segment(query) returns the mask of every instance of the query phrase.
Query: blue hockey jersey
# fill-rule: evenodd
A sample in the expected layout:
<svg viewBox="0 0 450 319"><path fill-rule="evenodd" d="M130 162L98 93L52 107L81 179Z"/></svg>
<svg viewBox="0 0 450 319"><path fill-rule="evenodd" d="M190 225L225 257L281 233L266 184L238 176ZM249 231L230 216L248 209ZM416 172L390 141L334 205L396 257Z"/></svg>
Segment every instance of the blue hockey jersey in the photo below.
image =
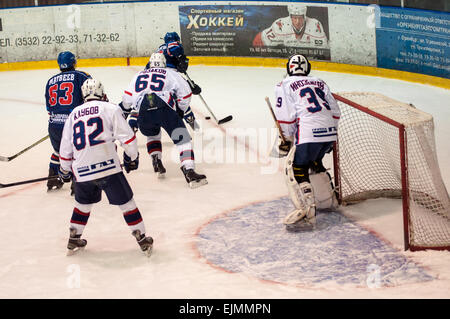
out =
<svg viewBox="0 0 450 319"><path fill-rule="evenodd" d="M85 80L92 77L90 75L82 71L74 70L68 71L62 72L50 78L47 83L45 91L46 107L49 114L49 124L53 126L63 127L68 116L74 108L84 103L82 95L81 87Z"/></svg>

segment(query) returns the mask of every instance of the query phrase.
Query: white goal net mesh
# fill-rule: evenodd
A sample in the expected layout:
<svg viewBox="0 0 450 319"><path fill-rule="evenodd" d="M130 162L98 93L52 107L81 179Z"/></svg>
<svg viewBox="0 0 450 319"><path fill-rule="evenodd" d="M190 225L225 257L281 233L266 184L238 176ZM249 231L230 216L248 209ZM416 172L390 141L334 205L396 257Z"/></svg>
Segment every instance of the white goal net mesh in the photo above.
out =
<svg viewBox="0 0 450 319"><path fill-rule="evenodd" d="M431 115L419 110L411 105L397 101L377 93L361 92L345 92L337 94L342 114L338 130L338 152L340 195L343 205L371 198L386 197L401 198L403 194L407 194L409 199L407 203L409 209L407 218L410 248L450 248L450 205L449 196L441 177L436 154L433 119ZM390 122L389 119L405 126L405 151L400 147L400 129ZM402 161L403 155L407 174L406 190L402 187ZM342 102L339 97L349 100L355 103ZM368 114L363 108L369 109Z"/></svg>

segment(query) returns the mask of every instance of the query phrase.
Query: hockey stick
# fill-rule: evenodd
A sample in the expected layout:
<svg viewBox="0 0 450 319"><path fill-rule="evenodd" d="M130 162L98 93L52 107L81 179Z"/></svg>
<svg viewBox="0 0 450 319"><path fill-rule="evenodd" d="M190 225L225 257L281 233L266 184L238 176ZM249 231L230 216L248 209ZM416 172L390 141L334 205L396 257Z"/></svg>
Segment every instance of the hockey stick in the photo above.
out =
<svg viewBox="0 0 450 319"><path fill-rule="evenodd" d="M232 115L230 115L218 121L216 117L209 107L206 102L201 95L202 94L198 94L198 95L209 112L214 119L216 123L220 125L221 124L231 121L233 119ZM189 83L192 88L194 85L187 73L184 73L186 76Z"/></svg>
<svg viewBox="0 0 450 319"><path fill-rule="evenodd" d="M268 97L265 97L265 100L268 106L274 121L277 127L281 138L284 144L285 142L286 144L286 139L284 135L280 125L276 117L271 105L270 101Z"/></svg>
<svg viewBox="0 0 450 319"><path fill-rule="evenodd" d="M1 156L0 157L0 161L4 161L6 162L10 161L14 159L20 155L24 153L35 146L42 142L48 138L49 138L49 135L47 135L31 145L24 149L18 153L14 155L9 157Z"/></svg>
<svg viewBox="0 0 450 319"><path fill-rule="evenodd" d="M52 175L54 176L45 177L34 179L17 182L6 184L1 184L0 182L0 188L4 188L8 187L17 186L19 185L31 183L43 181L55 179L59 178L59 176L57 175Z"/></svg>

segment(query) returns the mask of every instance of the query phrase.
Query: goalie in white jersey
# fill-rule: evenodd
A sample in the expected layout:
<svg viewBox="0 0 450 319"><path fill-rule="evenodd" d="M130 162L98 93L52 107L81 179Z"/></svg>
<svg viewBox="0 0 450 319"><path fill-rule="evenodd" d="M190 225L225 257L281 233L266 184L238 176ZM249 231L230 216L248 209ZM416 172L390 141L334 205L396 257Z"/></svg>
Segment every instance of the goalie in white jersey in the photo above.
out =
<svg viewBox="0 0 450 319"><path fill-rule="evenodd" d="M192 92L190 87L186 80L174 69L166 67L166 59L162 53L152 53L149 62L149 68L139 72L135 75L128 88L123 95L121 106L125 113L131 112L130 118L128 122L135 130L139 129L143 135L147 137L147 152L151 157L154 170L158 177L163 177L166 171L162 163L161 126L166 131L176 146L180 154L181 169L189 186L193 188L207 184L206 176L195 172L194 154L191 141L191 137L184 123L183 117L192 128L196 130L196 123L194 115L190 107Z"/></svg>
<svg viewBox="0 0 450 319"><path fill-rule="evenodd" d="M141 215L133 199L133 193L122 171L120 160L116 150L115 140L119 141L124 150L124 166L127 173L138 168L139 158L135 134L129 126L123 116L122 111L117 105L107 102L102 84L94 79L88 79L83 84L81 90L85 103L75 108L70 114L64 126L60 148L60 157L61 161L59 175L64 182L69 182L74 177L75 205L70 223L69 254L85 246L87 241L80 238L89 218L93 204L100 201L103 190L106 194L110 204L119 206L127 223L142 249L149 256L152 250L153 238L145 236L145 226Z"/></svg>
<svg viewBox="0 0 450 319"><path fill-rule="evenodd" d="M316 77L309 76L311 67L307 58L302 55L292 55L287 62L287 70L288 76L275 87L276 106L274 111L283 133L287 140L286 144L281 142L279 148L285 155L289 152L286 161L286 176L290 196L296 209L285 218L285 225L302 224L314 227L316 208L335 208L337 204L331 180L322 163L323 157L333 149L333 142L337 140L337 132L340 115L340 109L329 88L324 81ZM311 169L312 175L308 174Z"/></svg>
<svg viewBox="0 0 450 319"><path fill-rule="evenodd" d="M277 46L282 45L288 47L298 47L324 49L329 49L329 45L328 40L321 22L317 19L306 17L307 6L295 4L289 4L288 7L289 16L280 18L273 22L271 26L256 35L253 41L253 47L270 46Z"/></svg>

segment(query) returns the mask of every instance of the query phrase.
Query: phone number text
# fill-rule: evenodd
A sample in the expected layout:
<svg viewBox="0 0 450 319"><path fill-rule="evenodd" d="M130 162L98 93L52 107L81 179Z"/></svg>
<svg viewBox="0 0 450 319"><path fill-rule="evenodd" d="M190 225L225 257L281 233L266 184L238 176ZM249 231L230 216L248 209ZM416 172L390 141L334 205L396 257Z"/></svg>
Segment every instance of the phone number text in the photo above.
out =
<svg viewBox="0 0 450 319"><path fill-rule="evenodd" d="M120 37L119 33L99 33L95 34L69 35L40 36L18 37L13 39L9 38L0 38L0 47L11 47L9 46L23 47L44 45L65 44L92 43L105 43L118 42L120 41Z"/></svg>

